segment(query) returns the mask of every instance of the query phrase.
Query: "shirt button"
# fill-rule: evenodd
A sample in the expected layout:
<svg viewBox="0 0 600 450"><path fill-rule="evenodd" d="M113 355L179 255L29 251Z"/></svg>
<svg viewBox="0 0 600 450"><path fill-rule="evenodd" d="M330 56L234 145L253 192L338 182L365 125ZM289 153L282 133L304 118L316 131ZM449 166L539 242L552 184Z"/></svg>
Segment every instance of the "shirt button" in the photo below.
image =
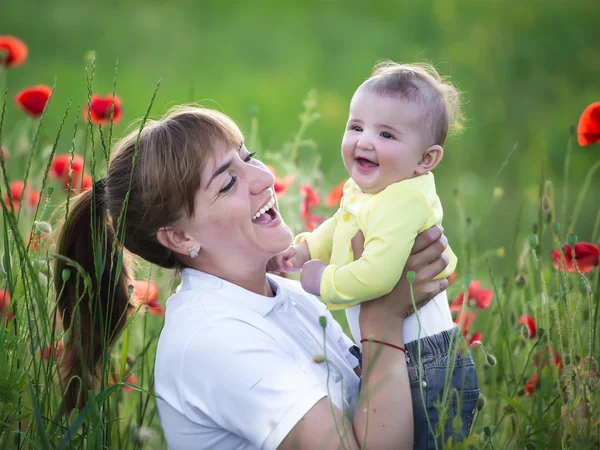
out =
<svg viewBox="0 0 600 450"><path fill-rule="evenodd" d="M346 212L342 216L343 220L347 222L350 218L350 214Z"/></svg>
<svg viewBox="0 0 600 450"><path fill-rule="evenodd" d="M356 198L357 197L353 196L349 198L351 199L348 201L352 204L356 202Z"/></svg>
<svg viewBox="0 0 600 450"><path fill-rule="evenodd" d="M425 388L427 387L427 385L426 381L422 381L422 387Z"/></svg>

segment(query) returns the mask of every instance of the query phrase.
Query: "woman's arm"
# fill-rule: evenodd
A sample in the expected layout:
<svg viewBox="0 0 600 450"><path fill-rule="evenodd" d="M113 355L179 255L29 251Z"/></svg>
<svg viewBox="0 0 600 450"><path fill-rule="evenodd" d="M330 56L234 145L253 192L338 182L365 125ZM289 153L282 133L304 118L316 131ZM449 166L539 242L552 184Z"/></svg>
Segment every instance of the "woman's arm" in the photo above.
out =
<svg viewBox="0 0 600 450"><path fill-rule="evenodd" d="M282 442L278 449L316 448L331 449L345 448L355 450L361 448L366 441L365 448L380 449L393 449L412 448L413 436L413 417L410 396L410 389L405 355L402 351L382 345L363 345L363 381L361 398L352 424L335 406L332 411L328 397L319 400L296 425ZM433 277L444 269L448 260L442 253L447 244L440 228L436 227L422 233L417 239L412 253L407 262L404 273L394 290L387 295L361 305L360 325L362 336L369 336L403 347L402 328L403 319L412 313L410 290L405 273L412 270L418 273L413 288L416 305L421 306L447 287L447 280L433 281ZM361 235L352 241L356 259L362 251Z"/></svg>

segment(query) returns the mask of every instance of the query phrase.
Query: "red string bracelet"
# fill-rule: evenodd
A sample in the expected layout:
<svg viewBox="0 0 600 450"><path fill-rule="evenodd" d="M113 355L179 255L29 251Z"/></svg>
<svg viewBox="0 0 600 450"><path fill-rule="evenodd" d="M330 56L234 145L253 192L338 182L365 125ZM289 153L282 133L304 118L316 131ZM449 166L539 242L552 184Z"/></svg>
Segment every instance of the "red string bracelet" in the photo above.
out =
<svg viewBox="0 0 600 450"><path fill-rule="evenodd" d="M366 339L361 339L360 343L368 342L372 342L388 346L394 348L403 352L406 354L406 349L404 348L393 344L378 340L365 338Z"/></svg>

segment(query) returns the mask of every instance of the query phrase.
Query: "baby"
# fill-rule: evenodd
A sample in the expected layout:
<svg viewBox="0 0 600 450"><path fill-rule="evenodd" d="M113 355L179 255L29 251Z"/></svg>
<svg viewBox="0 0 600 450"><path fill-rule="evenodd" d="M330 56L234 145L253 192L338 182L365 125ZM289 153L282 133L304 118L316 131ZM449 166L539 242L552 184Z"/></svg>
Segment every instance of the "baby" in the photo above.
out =
<svg viewBox="0 0 600 450"><path fill-rule="evenodd" d="M359 323L360 303L380 297L390 292L399 280L417 235L432 226L441 225L443 212L435 187L433 171L442 159L443 147L451 125L460 121L459 92L430 66L385 62L377 65L372 74L356 91L351 101L348 120L341 147L344 164L351 178L345 185L340 206L336 214L311 233L299 234L292 247L273 258L268 269L275 271L292 271L302 268L301 283L306 291L318 296L332 309L345 309L350 329L356 342L361 342ZM442 400L447 365L453 365L448 356L456 335L445 291L417 312L421 320L421 331L415 314L406 319L403 331L412 390L415 428L415 448L434 448L435 444L426 420L424 405L435 432L440 416L435 403ZM452 404L444 426L444 442L452 433L452 414L459 413L463 426L454 436L453 442L464 438L469 431L479 393L476 372L468 352L465 356L458 354L450 381L450 389L455 388L459 395L452 395ZM364 235L364 252L355 262L350 240L359 229ZM449 277L456 269L457 259L449 246L445 252L450 263L435 279ZM422 377L419 387L418 349L417 342L421 351Z"/></svg>

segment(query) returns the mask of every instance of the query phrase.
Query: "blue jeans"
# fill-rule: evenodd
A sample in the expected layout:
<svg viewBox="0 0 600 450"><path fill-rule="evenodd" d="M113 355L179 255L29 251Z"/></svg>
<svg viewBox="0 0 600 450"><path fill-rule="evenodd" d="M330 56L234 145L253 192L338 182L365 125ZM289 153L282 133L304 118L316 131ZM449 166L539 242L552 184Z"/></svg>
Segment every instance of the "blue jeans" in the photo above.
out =
<svg viewBox="0 0 600 450"><path fill-rule="evenodd" d="M421 364L419 364L418 351L419 340L406 343L408 370L411 390L414 420L414 449L435 449L435 433L439 450L443 447L442 442L448 442L448 438L452 437L452 444L461 441L469 435L476 408L479 395L478 381L475 367L469 351L462 356L456 349L456 345L462 338L459 333L458 327L420 340ZM443 426L443 432L440 424L440 407L444 394L445 381L448 379L447 400L443 409L447 412ZM460 421L452 427L456 416ZM432 430L430 430L427 420L427 413Z"/></svg>
<svg viewBox="0 0 600 450"><path fill-rule="evenodd" d="M421 364L418 359L418 349L419 341L413 341L406 344L408 373L410 382L414 421L414 449L436 449L434 434L437 434L438 449L443 448L442 442L447 442L450 436L455 444L469 435L479 395L478 381L475 367L469 351L463 356L454 349L458 339L464 339L459 335L458 326L454 328L420 340ZM440 410L436 405L442 401L447 373L451 368L454 359L454 368L449 378L446 408L447 414L443 427L443 438L438 429L440 420ZM362 369L362 356L358 347L354 346L350 350L357 358ZM457 416L461 419L454 432L452 423ZM433 434L428 426L425 410L427 413ZM420 367L422 365L422 375L419 379ZM423 387L421 395L420 383Z"/></svg>

